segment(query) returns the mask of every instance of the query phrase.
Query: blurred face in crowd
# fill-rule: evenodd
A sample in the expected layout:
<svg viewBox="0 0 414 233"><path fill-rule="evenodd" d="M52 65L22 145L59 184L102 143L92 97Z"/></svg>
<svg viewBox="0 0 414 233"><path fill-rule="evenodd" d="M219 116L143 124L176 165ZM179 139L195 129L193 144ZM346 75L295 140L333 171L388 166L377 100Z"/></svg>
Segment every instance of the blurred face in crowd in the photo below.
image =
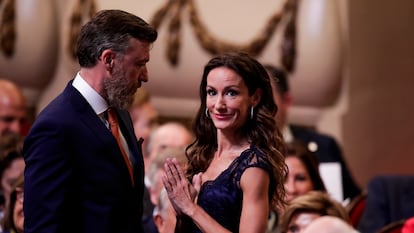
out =
<svg viewBox="0 0 414 233"><path fill-rule="evenodd" d="M27 111L26 106L26 102L23 95L19 89L14 84L7 80L0 80L0 137L11 133L20 134L22 130L22 126L24 125L26 118Z"/></svg>
<svg viewBox="0 0 414 233"><path fill-rule="evenodd" d="M294 156L286 157L285 161L289 171L287 178L285 182L286 200L288 202L292 201L293 199L310 191L314 189L314 186L308 171L305 166L300 159Z"/></svg>
<svg viewBox="0 0 414 233"><path fill-rule="evenodd" d="M158 124L158 119L159 117L158 112L155 108L149 101L138 106L134 106L129 110L130 112L131 118L133 122L134 131L137 139L142 138L144 139L142 148L147 148L148 138L151 132ZM148 155L147 156L146 150L143 150L144 154L144 159L147 159Z"/></svg>
<svg viewBox="0 0 414 233"><path fill-rule="evenodd" d="M159 233L174 233L175 228L176 224L176 213L171 204L169 200L165 191L166 190L163 190L160 195L160 199L153 216L154 222L157 228Z"/></svg>
<svg viewBox="0 0 414 233"><path fill-rule="evenodd" d="M316 213L306 212L299 212L293 216L289 224L287 233L298 233L303 232L304 229L314 220L320 217L320 215Z"/></svg>
<svg viewBox="0 0 414 233"><path fill-rule="evenodd" d="M9 167L6 168L3 173L1 179L1 186L3 190L5 198L6 204L6 206L9 202L10 193L12 192L13 186L19 176L24 172L25 164L23 157L19 158L17 158L12 161Z"/></svg>
<svg viewBox="0 0 414 233"><path fill-rule="evenodd" d="M273 92L273 98L277 105L278 109L276 116L276 122L279 129L283 129L284 125L288 123L287 120L289 107L291 106L292 99L290 93L279 93L281 92L277 89L277 85L274 80L275 79L271 78L271 84ZM270 72L268 76L271 76Z"/></svg>
<svg viewBox="0 0 414 233"><path fill-rule="evenodd" d="M192 136L189 130L186 129L185 126L174 123L166 123L163 125L159 126L159 128L156 128L152 135L150 137L149 146L148 144L149 152L149 164L156 156L156 155L168 147L183 148L183 150L190 144L192 140Z"/></svg>
<svg viewBox="0 0 414 233"><path fill-rule="evenodd" d="M22 188L16 188L16 200L15 205L13 211L13 218L15 227L18 232L19 233L23 233L24 231L24 214L23 209L24 193Z"/></svg>

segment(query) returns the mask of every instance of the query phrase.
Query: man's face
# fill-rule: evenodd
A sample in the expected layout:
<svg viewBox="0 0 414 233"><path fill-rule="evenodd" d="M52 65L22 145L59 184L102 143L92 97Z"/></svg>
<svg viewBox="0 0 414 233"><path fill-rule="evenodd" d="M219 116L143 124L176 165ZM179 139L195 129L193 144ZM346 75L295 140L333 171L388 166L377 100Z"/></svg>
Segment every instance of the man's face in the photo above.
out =
<svg viewBox="0 0 414 233"><path fill-rule="evenodd" d="M122 57L115 57L113 65L112 76L104 79L104 89L106 93L109 106L126 109L131 105L136 90L141 86L142 82L148 82L148 74L146 65L149 60L150 43L142 42L132 38L130 42L130 47Z"/></svg>
<svg viewBox="0 0 414 233"><path fill-rule="evenodd" d="M273 92L273 97L275 102L276 102L278 109L276 116L276 122L279 129L282 129L287 122L287 119L288 109L290 105L290 98L287 93L285 96L282 96L282 93L279 92L273 80L272 80L271 84Z"/></svg>
<svg viewBox="0 0 414 233"><path fill-rule="evenodd" d="M0 137L12 133L21 134L22 127L26 120L26 115L27 113L25 101L21 95L17 93L14 93L10 90L0 90Z"/></svg>

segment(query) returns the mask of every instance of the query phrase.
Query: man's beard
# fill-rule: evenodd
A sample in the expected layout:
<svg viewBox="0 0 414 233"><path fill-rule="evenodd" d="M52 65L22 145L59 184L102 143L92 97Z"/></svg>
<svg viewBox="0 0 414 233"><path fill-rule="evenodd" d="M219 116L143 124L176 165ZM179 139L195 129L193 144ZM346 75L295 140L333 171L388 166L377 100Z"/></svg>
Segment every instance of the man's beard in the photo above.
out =
<svg viewBox="0 0 414 233"><path fill-rule="evenodd" d="M130 106L133 100L134 95L138 87L138 82L132 83L130 82L125 73L121 68L114 68L112 78L107 78L109 77L104 78L103 85L104 93L104 98L108 101L108 105L111 107L126 109Z"/></svg>

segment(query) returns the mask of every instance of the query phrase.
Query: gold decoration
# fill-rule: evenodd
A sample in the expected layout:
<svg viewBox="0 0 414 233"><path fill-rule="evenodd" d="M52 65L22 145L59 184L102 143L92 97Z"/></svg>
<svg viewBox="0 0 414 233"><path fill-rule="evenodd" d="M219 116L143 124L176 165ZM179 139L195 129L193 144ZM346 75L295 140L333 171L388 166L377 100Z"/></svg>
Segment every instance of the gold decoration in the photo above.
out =
<svg viewBox="0 0 414 233"><path fill-rule="evenodd" d="M157 11L152 18L151 23L157 30L169 11L172 12L172 19L168 28L169 32L167 46L167 58L174 67L178 64L179 56L178 52L181 44L180 38L181 20L182 11L188 6L190 17L190 22L193 30L202 48L213 55L228 51L243 51L257 57L263 50L273 35L277 26L284 15L291 11L289 25L286 29L284 43L291 43L282 47L284 52L281 53L286 57L281 60L287 60L286 64L289 64L289 67L293 67L293 63L295 55L295 31L296 3L297 0L287 0L282 12L275 12L270 18L261 33L253 38L251 41L243 44L236 44L220 40L212 36L204 24L200 19L195 4L193 0L168 0L166 4Z"/></svg>
<svg viewBox="0 0 414 233"><path fill-rule="evenodd" d="M76 55L77 39L80 33L80 32L82 25L96 13L96 5L94 0L78 0L76 5L73 11L70 19L69 38L68 47L68 51L71 57L76 60Z"/></svg>
<svg viewBox="0 0 414 233"><path fill-rule="evenodd" d="M15 44L16 38L16 34L15 11L15 4L16 6L15 0L6 0L4 3L4 8L1 16L0 23L0 50L2 50L7 57L11 57L14 53ZM3 0L0 0L0 10L3 3Z"/></svg>
<svg viewBox="0 0 414 233"><path fill-rule="evenodd" d="M285 12L290 12L289 22L287 24L285 28L284 34L284 38L282 44L282 46L281 61L286 70L290 72L294 70L296 53L296 22L297 14L298 0L288 0L287 4L285 6Z"/></svg>

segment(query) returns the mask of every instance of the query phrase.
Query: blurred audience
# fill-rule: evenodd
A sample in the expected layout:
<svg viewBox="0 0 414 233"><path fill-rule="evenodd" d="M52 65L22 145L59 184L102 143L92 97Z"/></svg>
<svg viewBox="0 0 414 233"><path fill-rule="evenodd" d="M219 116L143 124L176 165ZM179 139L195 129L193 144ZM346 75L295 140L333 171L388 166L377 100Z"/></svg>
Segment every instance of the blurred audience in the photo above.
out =
<svg viewBox="0 0 414 233"><path fill-rule="evenodd" d="M332 198L326 193L318 191L311 191L296 198L290 202L280 217L279 228L278 230L282 233L295 233L303 231L312 221L322 216L334 216L340 218L346 222L349 222L349 217L345 209L342 204Z"/></svg>
<svg viewBox="0 0 414 233"><path fill-rule="evenodd" d="M367 233L375 233L387 225L400 220L409 218L414 216L414 175L388 175L384 174L373 177L367 184L367 193L365 205L362 215L358 223L357 228L360 232Z"/></svg>
<svg viewBox="0 0 414 233"><path fill-rule="evenodd" d="M290 143L287 143L287 152L285 160L289 170L287 178L285 182L286 202L291 202L295 198L304 194L312 190L327 192L325 186L319 172L318 161L315 153L310 151L301 141L294 141Z"/></svg>
<svg viewBox="0 0 414 233"><path fill-rule="evenodd" d="M326 192L325 186L319 172L318 165L318 161L315 153L309 151L305 145L300 141L296 140L286 144L287 153L285 155L285 161L288 168L288 174L285 181L284 186L286 194L285 198L285 202L289 204L294 199L297 197L305 194L312 190ZM271 213L268 223L268 233L273 232L277 229L278 216L282 210L276 210Z"/></svg>
<svg viewBox="0 0 414 233"><path fill-rule="evenodd" d="M331 216L323 216L316 219L310 223L308 227L303 230L302 233L358 233L358 231L352 227L349 223L345 222L344 220L337 217Z"/></svg>
<svg viewBox="0 0 414 233"><path fill-rule="evenodd" d="M174 233L175 228L176 224L176 215L175 211L171 205L170 201L166 192L165 188L163 188L160 193L159 200L156 202L159 204L155 207L153 217L155 223L157 227L159 233Z"/></svg>
<svg viewBox="0 0 414 233"><path fill-rule="evenodd" d="M157 154L162 150L168 147L179 147L185 149L193 140L193 136L190 130L186 126L179 122L171 121L164 123L153 130L150 135L147 146L148 162L149 166Z"/></svg>
<svg viewBox="0 0 414 233"><path fill-rule="evenodd" d="M311 151L315 152L320 163L332 162L336 162L340 164L341 169L343 192L343 199L351 199L360 193L361 191L352 176L343 157L340 147L334 138L316 131L307 127L296 126L288 123L287 116L293 100L290 90L289 81L286 73L277 67L269 64L264 65L271 78L275 102L277 103L278 109L276 119L278 126L283 133L284 138L287 143L295 139L303 141Z"/></svg>
<svg viewBox="0 0 414 233"><path fill-rule="evenodd" d="M164 172L164 164L167 158L174 158L184 167L187 161L187 157L186 157L184 147L167 147L156 154L151 163L149 170L148 175L150 198L155 207L158 203L160 193L163 186L161 178Z"/></svg>
<svg viewBox="0 0 414 233"><path fill-rule="evenodd" d="M156 227L153 221L153 217L154 201L151 201L150 193L149 189L151 189L151 183L149 177L148 178L149 169L152 165L152 162L160 152L167 148L172 147L179 148L183 150L192 142L193 138L191 131L185 126L181 123L173 121L169 121L162 124L153 129L150 134L147 141L146 147L144 147L145 152L147 159L145 170L145 184L146 188L144 192L144 210L143 217L144 229L146 233L156 233Z"/></svg>
<svg viewBox="0 0 414 233"><path fill-rule="evenodd" d="M24 188L24 176L25 175L21 174L16 181L13 186L12 192L10 194L10 203L8 207L5 212L4 217L1 223L2 228L4 233L24 233L24 214L23 210Z"/></svg>
<svg viewBox="0 0 414 233"><path fill-rule="evenodd" d="M141 87L135 94L134 99L131 105L128 109L133 123L135 135L136 135L137 139L144 139L142 148L144 148L143 152L144 162L147 167L147 160L148 156L145 149L147 146L148 138L152 130L159 125L159 115L158 111L151 102L151 97L149 91Z"/></svg>
<svg viewBox="0 0 414 233"><path fill-rule="evenodd" d="M16 84L11 81L4 79L0 79L0 138L10 133L23 134L24 126L26 122L27 116L27 109L26 100L21 89Z"/></svg>
<svg viewBox="0 0 414 233"><path fill-rule="evenodd" d="M4 136L0 138L0 196L1 196L0 200L1 210L8 207L9 201L9 197L12 190L13 185L19 176L24 172L25 164L22 153L23 137L17 134L12 133Z"/></svg>

